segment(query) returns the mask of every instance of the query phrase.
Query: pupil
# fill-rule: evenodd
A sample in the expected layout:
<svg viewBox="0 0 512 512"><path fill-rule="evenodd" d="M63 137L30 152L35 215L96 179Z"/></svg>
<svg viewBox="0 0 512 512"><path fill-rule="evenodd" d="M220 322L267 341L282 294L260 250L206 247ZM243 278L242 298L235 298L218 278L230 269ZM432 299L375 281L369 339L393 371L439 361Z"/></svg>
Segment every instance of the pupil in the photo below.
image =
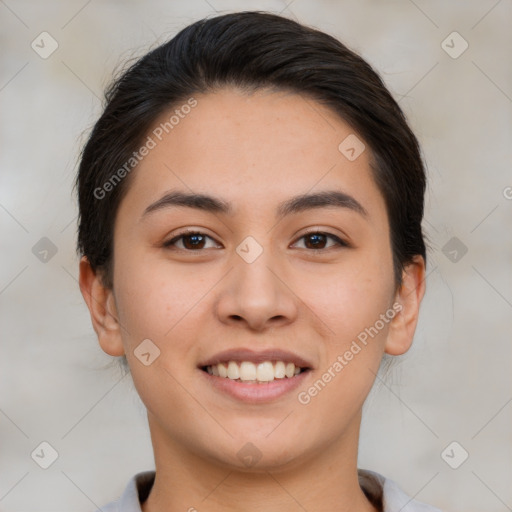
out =
<svg viewBox="0 0 512 512"><path fill-rule="evenodd" d="M203 240L201 239L205 238L201 235L196 234L194 235L189 235L184 239L190 242L192 240L196 240L191 243L192 247L198 248L199 243L200 245Z"/></svg>
<svg viewBox="0 0 512 512"><path fill-rule="evenodd" d="M320 245L324 240L322 239L326 237L325 236L320 234L311 234L313 235L309 235L309 240L313 239L313 242L314 248L317 248L318 242L320 242Z"/></svg>
<svg viewBox="0 0 512 512"><path fill-rule="evenodd" d="M308 246L312 246L317 249L319 244L325 243L325 235L319 234L312 234L308 236L309 241ZM190 243L191 246L196 248L200 246L203 241L204 237L198 233L193 235L187 235L185 238L186 241L188 241L188 246Z"/></svg>

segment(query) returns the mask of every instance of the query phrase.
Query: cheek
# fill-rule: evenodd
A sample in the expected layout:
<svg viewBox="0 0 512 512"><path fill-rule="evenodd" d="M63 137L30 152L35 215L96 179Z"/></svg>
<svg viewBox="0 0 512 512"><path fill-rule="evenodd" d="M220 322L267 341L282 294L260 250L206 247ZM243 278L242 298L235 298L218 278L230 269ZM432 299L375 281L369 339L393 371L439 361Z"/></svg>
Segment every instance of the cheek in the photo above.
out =
<svg viewBox="0 0 512 512"><path fill-rule="evenodd" d="M193 376L186 370L183 363L193 359L194 330L198 324L190 321L200 308L196 304L204 292L197 281L193 282L183 274L169 273L169 266L165 261L145 260L144 256L133 253L130 257L123 260L117 267L116 286L119 319L123 326L122 337L134 384L143 402L148 410L156 414L167 409L170 403L181 411L187 411L187 401L190 397L182 389L192 389L194 383ZM143 351L138 350L139 346L145 346L144 352L150 352L150 361L147 365L136 356ZM168 418L166 422L178 431L183 426L179 421L175 421L175 414ZM147 338L156 345L157 349L150 345L140 345Z"/></svg>
<svg viewBox="0 0 512 512"><path fill-rule="evenodd" d="M166 335L185 313L189 301L190 295L184 287L183 281L168 274L162 264L153 261L145 263L144 257L139 257L133 252L130 256L119 262L114 279L116 291L119 318L125 328L123 336L130 346L148 338L154 340L159 345Z"/></svg>
<svg viewBox="0 0 512 512"><path fill-rule="evenodd" d="M307 274L298 283L299 295L325 324L328 329L329 336L335 346L342 346L354 339L363 331L373 325L392 305L394 283L392 273L391 259L388 265L382 263L376 255L355 254L339 265L333 265L323 273L315 273L314 278Z"/></svg>
<svg viewBox="0 0 512 512"><path fill-rule="evenodd" d="M317 429L319 435L323 432L331 432L333 436L342 424L355 416L361 408L372 387L381 362L390 320L396 314L392 308L392 279L387 272L377 272L371 276L368 272L356 272L334 275L331 280L325 280L322 293L317 292L309 295L310 305L329 328L329 335L323 346L322 362L317 372L316 378L309 386L298 390L297 401L308 416L316 419L310 423L310 431Z"/></svg>
<svg viewBox="0 0 512 512"><path fill-rule="evenodd" d="M167 260L133 252L130 257L121 262L117 268L119 274L115 276L119 320L123 324L122 337L127 357L144 339L149 339L156 344L161 353L160 364L165 360L166 367L172 372L181 371L178 361L187 361L194 356L194 351L198 349L194 344L197 338L198 326L198 317L212 316L209 291L220 278L210 269L205 268L201 270L195 268L181 269L171 265Z"/></svg>

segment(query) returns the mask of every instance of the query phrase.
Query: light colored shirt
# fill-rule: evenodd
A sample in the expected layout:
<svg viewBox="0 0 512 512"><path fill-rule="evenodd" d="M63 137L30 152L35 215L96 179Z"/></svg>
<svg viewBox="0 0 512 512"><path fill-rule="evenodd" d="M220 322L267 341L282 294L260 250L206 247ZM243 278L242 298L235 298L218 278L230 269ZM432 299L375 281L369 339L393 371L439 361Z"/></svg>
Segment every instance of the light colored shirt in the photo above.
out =
<svg viewBox="0 0 512 512"><path fill-rule="evenodd" d="M408 496L395 482L373 471L358 469L359 481L362 490L375 507L382 512L443 512L439 509L417 501ZM142 512L141 504L147 499L155 478L155 471L146 471L134 475L129 481L127 486L118 500L111 502L97 510L96 512Z"/></svg>

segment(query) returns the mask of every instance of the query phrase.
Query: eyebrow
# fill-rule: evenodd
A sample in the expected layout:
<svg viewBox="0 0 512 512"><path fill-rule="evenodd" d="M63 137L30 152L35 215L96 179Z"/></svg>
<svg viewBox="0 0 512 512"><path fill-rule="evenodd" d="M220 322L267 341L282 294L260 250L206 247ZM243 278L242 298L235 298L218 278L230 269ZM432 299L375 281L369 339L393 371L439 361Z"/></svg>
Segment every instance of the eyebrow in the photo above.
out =
<svg viewBox="0 0 512 512"><path fill-rule="evenodd" d="M345 208L353 211L364 217L368 216L366 209L353 197L343 192L334 190L329 190L310 194L306 194L295 196L279 204L276 211L276 217L281 218L293 214L300 213L307 210L321 208ZM175 190L168 192L159 199L147 207L142 214L141 219L153 212L173 207L187 207L213 213L219 213L229 215L233 215L234 210L232 204L219 198L208 195L196 193L189 193Z"/></svg>

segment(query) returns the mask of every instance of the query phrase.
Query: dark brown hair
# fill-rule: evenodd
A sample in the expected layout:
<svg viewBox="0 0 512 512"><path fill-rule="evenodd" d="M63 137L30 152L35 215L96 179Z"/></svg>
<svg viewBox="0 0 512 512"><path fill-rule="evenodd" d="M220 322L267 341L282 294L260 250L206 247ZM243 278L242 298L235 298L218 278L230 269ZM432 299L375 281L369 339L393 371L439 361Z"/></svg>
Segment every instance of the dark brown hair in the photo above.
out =
<svg viewBox="0 0 512 512"><path fill-rule="evenodd" d="M244 11L200 20L186 27L170 40L143 56L117 79L105 93L106 105L83 149L75 186L78 191L79 216L77 252L87 257L94 271L100 273L106 286L113 287L113 226L118 207L128 188L133 172L127 171L126 165L140 147L157 118L163 113L189 99L193 94L213 92L224 86L235 86L248 91L266 88L294 92L316 100L330 108L349 124L371 150L373 177L384 198L389 218L394 269L396 284L400 284L403 267L419 254L426 260L426 250L421 224L423 216L426 179L418 142L408 125L403 113L378 75L367 62L332 36L284 17L260 11Z"/></svg>

